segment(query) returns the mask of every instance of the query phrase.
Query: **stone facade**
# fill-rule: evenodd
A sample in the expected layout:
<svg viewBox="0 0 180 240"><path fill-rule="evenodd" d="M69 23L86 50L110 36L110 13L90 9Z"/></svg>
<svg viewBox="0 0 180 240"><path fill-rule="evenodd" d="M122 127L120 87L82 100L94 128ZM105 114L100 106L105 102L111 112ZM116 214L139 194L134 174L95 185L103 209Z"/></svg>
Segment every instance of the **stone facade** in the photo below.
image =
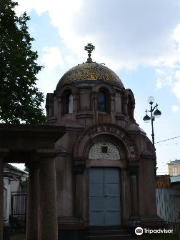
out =
<svg viewBox="0 0 180 240"><path fill-rule="evenodd" d="M143 130L139 127L134 118L135 99L133 93L130 89L125 89L121 80L113 71L103 65L92 62L89 51L89 57L87 62L70 69L60 80L54 93L48 93L46 98L47 120L47 125L41 126L19 125L21 126L0 124L0 216L3 216L3 166L5 162L25 163L29 170L29 177L26 240L52 240L63 239L80 240L82 230L93 226L110 226L114 225L125 226L132 224L134 220L138 221L139 225L151 227L161 225L162 221L157 215L155 190L156 186L155 178L156 166L156 160L155 149ZM0 240L3 240L3 217L0 218ZM75 228L80 234L75 235Z"/></svg>
<svg viewBox="0 0 180 240"><path fill-rule="evenodd" d="M155 176L156 160L155 149L143 130L139 126L134 118L135 99L133 93L130 89L125 89L121 80L113 71L101 64L93 62L89 58L86 63L81 64L69 70L60 80L54 93L48 93L46 100L47 117L49 125L61 126L65 126L67 131L65 135L58 141L57 146L61 146L67 153L66 157L61 156L56 162L57 190L57 205L59 229L64 229L85 228L93 225L90 220L90 190L89 175L90 169L118 169L120 178L119 187L120 195L121 225L126 226L134 219L138 219L141 225L156 225L161 221L157 216L155 188L156 188ZM106 195L106 200L111 197ZM102 221L99 225L103 225Z"/></svg>
<svg viewBox="0 0 180 240"><path fill-rule="evenodd" d="M57 199L56 192L56 181L55 160L56 156L65 155L64 149L57 148L55 145L56 142L66 131L65 127L51 126L41 126L2 124L0 124L0 198L0 240L6 239L5 232L3 229L4 225L3 218L3 206L4 202L3 189L3 167L4 163L24 163L28 166L29 170L28 202L27 213L26 240L52 240L50 239L58 240L57 208L56 199Z"/></svg>

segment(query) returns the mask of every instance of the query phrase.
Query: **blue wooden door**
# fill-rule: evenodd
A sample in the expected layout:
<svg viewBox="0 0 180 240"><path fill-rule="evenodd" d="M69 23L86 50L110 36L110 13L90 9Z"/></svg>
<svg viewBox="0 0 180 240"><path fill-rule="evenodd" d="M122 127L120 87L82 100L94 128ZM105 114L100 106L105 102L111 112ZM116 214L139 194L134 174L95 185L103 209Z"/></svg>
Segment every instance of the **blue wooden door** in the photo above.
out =
<svg viewBox="0 0 180 240"><path fill-rule="evenodd" d="M121 219L120 196L120 174L119 169L113 168L91 168L89 171L89 224L92 226L101 226L120 225L121 223Z"/></svg>

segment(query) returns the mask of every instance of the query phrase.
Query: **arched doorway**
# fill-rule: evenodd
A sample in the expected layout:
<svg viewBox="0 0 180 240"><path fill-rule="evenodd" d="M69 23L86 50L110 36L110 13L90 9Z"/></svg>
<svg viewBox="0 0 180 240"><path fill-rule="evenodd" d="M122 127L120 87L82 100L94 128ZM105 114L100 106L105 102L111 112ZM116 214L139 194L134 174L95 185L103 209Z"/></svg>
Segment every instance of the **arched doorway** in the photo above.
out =
<svg viewBox="0 0 180 240"><path fill-rule="evenodd" d="M92 226L103 226L120 225L121 223L121 216L120 193L120 172L118 168L90 168L89 171L89 225Z"/></svg>
<svg viewBox="0 0 180 240"><path fill-rule="evenodd" d="M128 220L131 215L131 202L133 202L134 197L131 193L130 181L131 175L130 169L134 168L134 164L137 164L138 154L136 146L127 133L121 128L113 124L98 124L84 131L80 137L78 138L74 147L74 168L76 172L76 200L75 204L76 208L76 217L82 217L86 226L109 226L126 225ZM99 196L94 192L89 189L94 189L94 191L101 192L108 188L108 184L114 184L114 188L118 189L118 193L114 191L112 194L116 194L116 199L119 204L115 209L110 209L106 203L106 198L110 201L113 200L111 194L107 197L105 192L98 200L104 202L103 209L98 209L98 204L102 207L100 203L97 202L93 203L93 198L97 200ZM108 174L111 178L118 175L112 183L105 180L107 174L106 170L110 170L113 171ZM101 178L94 182L90 179L95 179L95 175L101 175ZM110 214L111 221L109 224L106 215ZM117 206L116 202L109 205L113 206ZM117 217L111 216L117 212ZM100 212L98 216L99 220L97 219L98 211ZM97 168L97 173L94 172ZM132 162L133 166L131 167Z"/></svg>
<svg viewBox="0 0 180 240"><path fill-rule="evenodd" d="M88 174L89 182L89 226L106 226L121 225L121 209L120 198L121 192L120 181L121 177L119 168L113 166L113 162L120 161L120 156L119 151L116 145L106 139L101 139L94 143L91 147L89 151L89 160L94 160L96 165L96 162L101 162L101 167L93 167L89 168ZM109 161L109 166L105 165L104 161Z"/></svg>

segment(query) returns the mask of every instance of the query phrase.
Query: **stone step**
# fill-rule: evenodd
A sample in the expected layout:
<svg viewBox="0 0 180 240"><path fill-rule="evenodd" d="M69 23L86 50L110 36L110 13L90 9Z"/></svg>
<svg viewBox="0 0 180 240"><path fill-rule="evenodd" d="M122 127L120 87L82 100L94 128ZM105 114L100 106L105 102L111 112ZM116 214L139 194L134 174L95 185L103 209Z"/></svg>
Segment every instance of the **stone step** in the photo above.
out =
<svg viewBox="0 0 180 240"><path fill-rule="evenodd" d="M110 230L106 229L108 230L90 230L86 232L87 237L88 236L92 236L96 235L94 236L98 235L96 236L103 235L119 235L126 234L127 232L127 230L122 230L124 229L118 230L113 229L115 230Z"/></svg>
<svg viewBox="0 0 180 240"><path fill-rule="evenodd" d="M129 229L123 228L120 229L116 228L106 228L98 227L100 228L95 228L89 229L86 231L85 240L121 240L130 239L132 236L131 231Z"/></svg>
<svg viewBox="0 0 180 240"><path fill-rule="evenodd" d="M94 236L87 236L86 235L85 240L127 240L132 238L132 235L128 234L130 235L127 234L125 235L110 235L106 236L108 235Z"/></svg>

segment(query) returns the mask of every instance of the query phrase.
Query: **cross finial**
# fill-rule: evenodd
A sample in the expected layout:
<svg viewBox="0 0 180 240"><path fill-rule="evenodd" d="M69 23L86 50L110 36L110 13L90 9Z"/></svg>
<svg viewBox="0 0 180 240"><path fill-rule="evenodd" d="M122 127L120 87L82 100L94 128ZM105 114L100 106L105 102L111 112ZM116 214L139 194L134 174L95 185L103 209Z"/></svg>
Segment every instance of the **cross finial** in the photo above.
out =
<svg viewBox="0 0 180 240"><path fill-rule="evenodd" d="M91 55L92 51L95 49L95 45L94 47L91 43L88 43L84 48L88 53L88 57L87 62L90 62L88 63L92 62Z"/></svg>

